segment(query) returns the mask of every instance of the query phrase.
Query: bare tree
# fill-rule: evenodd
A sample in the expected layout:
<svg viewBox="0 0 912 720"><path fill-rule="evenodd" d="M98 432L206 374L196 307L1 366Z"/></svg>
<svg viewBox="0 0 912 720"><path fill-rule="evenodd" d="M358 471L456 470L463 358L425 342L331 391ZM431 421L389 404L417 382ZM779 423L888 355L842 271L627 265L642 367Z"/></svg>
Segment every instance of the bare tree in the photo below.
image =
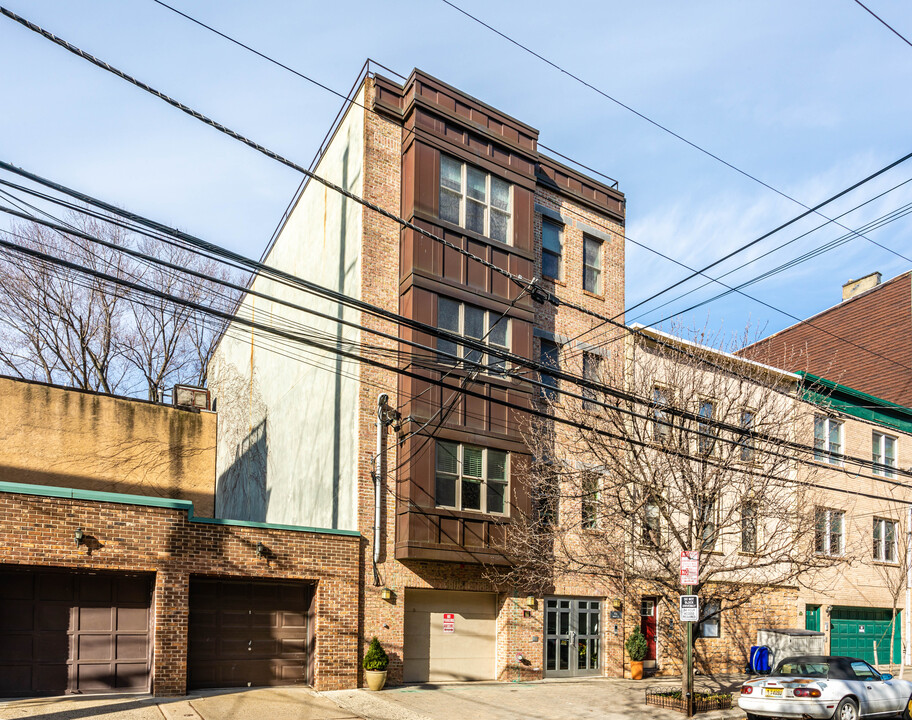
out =
<svg viewBox="0 0 912 720"><path fill-rule="evenodd" d="M207 367L218 331L217 325L207 316L182 304L144 292L126 289L114 282L90 277L7 249L0 256L0 371L17 376L107 393L142 394L155 401L174 383L205 385ZM224 310L232 310L238 294L220 284L231 276L224 266L191 250L147 237L137 237L112 224L78 213L72 213L67 220L76 233L65 233L34 223L22 223L3 233L18 244L121 279L139 283L172 296ZM123 252L127 247L181 268L176 270ZM105 244L83 238L81 234L102 240ZM201 273L205 280L185 271Z"/></svg>
<svg viewBox="0 0 912 720"><path fill-rule="evenodd" d="M880 552L879 562L872 563L891 599L891 609L890 638L888 654L890 673L894 670L894 656L893 652L896 633L896 623L899 603L907 587L907 579L911 561L908 540L905 534L898 531L904 525L899 518L888 519L888 514L884 513L885 517L874 518L874 533L875 553ZM903 638L900 661L900 677L902 677L905 663L904 657L907 638Z"/></svg>
<svg viewBox="0 0 912 720"><path fill-rule="evenodd" d="M704 621L762 598L769 591L808 583L817 571L851 559L842 547L838 552L821 552L816 524L815 470L793 443L812 427L812 408L797 400L795 376L737 358L719 347L706 347L647 330L653 340L629 333L622 369L608 358L584 357L577 373L624 390L617 396L604 396L589 388L580 400L555 393L542 401L571 425L538 419L528 422L524 435L536 458L524 480L535 510L513 519L509 544L513 567L506 572L512 581L548 591L569 580L583 578L627 599L627 607L638 607L641 595L656 596L674 608L680 593L680 552L697 551L701 570L693 592L701 596ZM665 641L683 652L681 633L670 633Z"/></svg>

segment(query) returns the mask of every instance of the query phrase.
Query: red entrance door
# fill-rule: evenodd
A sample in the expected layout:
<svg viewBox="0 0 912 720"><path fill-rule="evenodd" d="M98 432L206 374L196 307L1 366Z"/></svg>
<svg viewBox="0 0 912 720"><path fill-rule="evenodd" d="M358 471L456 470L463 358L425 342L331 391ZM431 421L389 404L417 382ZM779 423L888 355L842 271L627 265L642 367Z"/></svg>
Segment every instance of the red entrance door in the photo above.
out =
<svg viewBox="0 0 912 720"><path fill-rule="evenodd" d="M647 653L645 659L647 661L655 661L656 657L656 614L655 616L656 603L654 598L643 598L641 601L641 631L645 635L647 643Z"/></svg>

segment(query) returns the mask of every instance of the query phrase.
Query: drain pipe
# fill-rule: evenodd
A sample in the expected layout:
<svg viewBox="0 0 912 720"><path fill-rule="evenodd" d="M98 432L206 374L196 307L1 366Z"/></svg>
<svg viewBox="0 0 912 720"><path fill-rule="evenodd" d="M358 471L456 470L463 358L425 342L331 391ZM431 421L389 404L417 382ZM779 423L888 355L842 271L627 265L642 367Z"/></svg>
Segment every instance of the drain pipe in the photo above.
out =
<svg viewBox="0 0 912 720"><path fill-rule="evenodd" d="M378 397L376 428L376 452L373 465L374 495L374 517L373 550L374 586L381 585L378 569L381 553L381 522L382 478L382 455L384 447L384 430L386 425L385 418L388 412L388 405L389 395L382 392Z"/></svg>
<svg viewBox="0 0 912 720"><path fill-rule="evenodd" d="M912 633L912 600L912 506L908 507L907 526L907 540L905 556L906 576L906 590L904 611L905 621L905 651L904 666L912 664L912 636L909 635ZM901 678L903 673L901 668L900 673Z"/></svg>

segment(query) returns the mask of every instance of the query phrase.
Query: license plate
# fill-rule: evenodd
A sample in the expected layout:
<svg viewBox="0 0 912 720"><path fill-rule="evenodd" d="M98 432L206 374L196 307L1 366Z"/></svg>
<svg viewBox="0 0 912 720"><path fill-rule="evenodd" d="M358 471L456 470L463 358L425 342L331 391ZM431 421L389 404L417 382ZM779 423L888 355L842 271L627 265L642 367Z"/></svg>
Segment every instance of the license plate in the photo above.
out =
<svg viewBox="0 0 912 720"><path fill-rule="evenodd" d="M783 694L783 688L765 688L765 695L771 697L781 697Z"/></svg>

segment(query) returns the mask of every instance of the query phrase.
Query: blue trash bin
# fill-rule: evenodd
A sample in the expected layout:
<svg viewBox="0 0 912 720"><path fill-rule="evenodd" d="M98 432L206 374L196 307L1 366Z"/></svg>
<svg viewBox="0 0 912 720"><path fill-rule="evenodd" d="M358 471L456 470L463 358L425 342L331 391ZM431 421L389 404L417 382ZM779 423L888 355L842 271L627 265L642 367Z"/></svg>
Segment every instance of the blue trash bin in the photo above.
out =
<svg viewBox="0 0 912 720"><path fill-rule="evenodd" d="M771 649L767 646L752 646L750 649L750 661L749 659L750 669L757 674L768 674L771 669Z"/></svg>

